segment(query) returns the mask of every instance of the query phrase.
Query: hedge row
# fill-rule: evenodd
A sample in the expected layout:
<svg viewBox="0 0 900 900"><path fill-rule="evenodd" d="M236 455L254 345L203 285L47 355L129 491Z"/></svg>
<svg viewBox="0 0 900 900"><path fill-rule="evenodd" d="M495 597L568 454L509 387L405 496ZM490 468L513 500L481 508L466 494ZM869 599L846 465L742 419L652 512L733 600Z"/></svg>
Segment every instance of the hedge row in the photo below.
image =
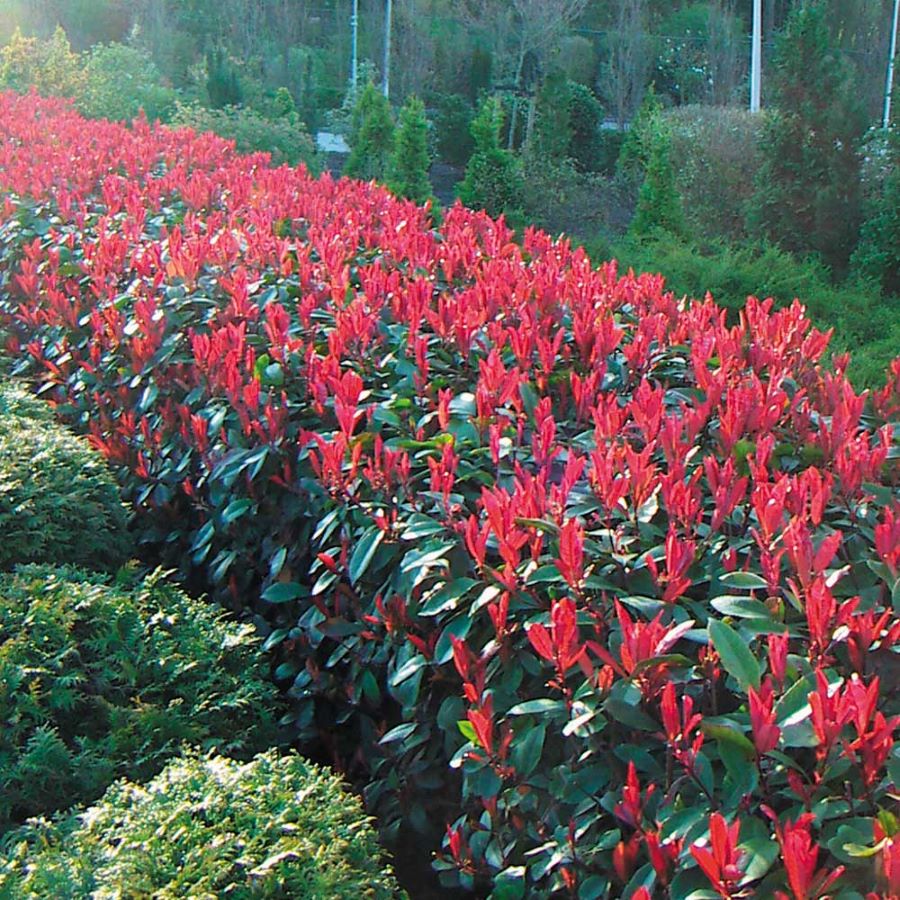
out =
<svg viewBox="0 0 900 900"><path fill-rule="evenodd" d="M29 154L0 150L0 178L6 189L0 274L11 297L0 305L18 366L119 468L144 542L208 583L215 595L268 621L277 675L295 704L283 721L299 739L315 740L367 785L367 799L384 827L443 830L442 879L499 897L842 897L897 893L898 824L890 808L900 778L898 698L890 686L900 635L900 517L895 420L900 410L900 360L882 390L859 395L845 376L845 359L826 370L827 336L813 329L798 302L783 311L751 299L733 325L712 301L681 301L654 276L620 276L614 263L595 268L583 252L531 230L517 243L503 223L457 206L435 230L425 212L372 185L334 181L233 156L215 141L160 129L92 127L52 103L0 97L0 130Z"/></svg>

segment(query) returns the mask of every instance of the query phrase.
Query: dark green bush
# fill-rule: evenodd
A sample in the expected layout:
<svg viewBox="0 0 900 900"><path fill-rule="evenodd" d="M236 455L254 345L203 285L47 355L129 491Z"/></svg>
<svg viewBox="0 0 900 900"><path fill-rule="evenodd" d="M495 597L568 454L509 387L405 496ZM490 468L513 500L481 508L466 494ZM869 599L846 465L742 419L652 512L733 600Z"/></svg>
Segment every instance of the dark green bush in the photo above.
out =
<svg viewBox="0 0 900 900"><path fill-rule="evenodd" d="M294 898L298 900L359 900L403 896L383 860L374 832L357 799L343 792L338 778L294 755L283 757L268 752L243 765L227 758L190 756L171 763L147 786L119 782L106 793L101 802L81 816L68 818L55 826L38 821L11 836L5 860L0 859L0 895L11 898L39 897L165 897Z"/></svg>
<svg viewBox="0 0 900 900"><path fill-rule="evenodd" d="M248 754L263 748L273 738L272 711L276 699L260 662L252 628L229 623L218 609L187 597L157 574L130 588L106 585L101 577L42 567L23 567L0 578L0 719L4 724L0 739L0 832L31 817L95 800L117 777L149 779L187 742L230 754Z"/></svg>
<svg viewBox="0 0 900 900"><path fill-rule="evenodd" d="M464 179L457 187L458 198L468 206L484 209L493 216L513 212L520 207L525 186L520 163L513 153L501 148L499 135L503 117L501 105L495 97L484 102L472 123L471 131L475 144L475 150L467 165Z"/></svg>
<svg viewBox="0 0 900 900"><path fill-rule="evenodd" d="M0 535L0 570L21 563L71 564L102 570L114 570L127 560L133 550L127 530L127 513L105 461L83 441L52 422L48 410L16 387L0 387Z"/></svg>
<svg viewBox="0 0 900 900"><path fill-rule="evenodd" d="M349 142L351 149L343 174L361 180L383 179L387 173L394 145L395 127L389 102L373 82L369 81L358 96L351 115L351 130Z"/></svg>

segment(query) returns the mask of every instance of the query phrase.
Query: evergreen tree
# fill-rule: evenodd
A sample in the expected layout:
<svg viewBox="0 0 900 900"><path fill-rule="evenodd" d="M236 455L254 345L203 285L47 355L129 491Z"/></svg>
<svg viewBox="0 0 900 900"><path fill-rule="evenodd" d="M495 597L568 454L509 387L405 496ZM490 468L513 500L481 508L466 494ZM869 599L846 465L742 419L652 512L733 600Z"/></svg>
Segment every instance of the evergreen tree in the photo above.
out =
<svg viewBox="0 0 900 900"><path fill-rule="evenodd" d="M239 106L243 100L243 95L237 71L221 47L207 54L207 92L212 108L219 109L229 106Z"/></svg>
<svg viewBox="0 0 900 900"><path fill-rule="evenodd" d="M658 127L658 122L662 107L652 82L646 90L643 100L632 121L623 141L617 162L617 170L620 175L636 181L642 177L648 167L652 137Z"/></svg>
<svg viewBox="0 0 900 900"><path fill-rule="evenodd" d="M346 176L367 180L384 180L387 174L394 141L394 125L389 102L370 80L360 93L352 112L350 142L351 152L344 170Z"/></svg>
<svg viewBox="0 0 900 900"><path fill-rule="evenodd" d="M484 209L492 216L513 212L521 206L524 184L519 161L512 152L502 149L500 143L500 131L503 124L502 109L498 98L488 98L482 104L477 116L473 119L471 131L475 144L475 150L467 165L464 179L457 187L457 195L467 206Z"/></svg>
<svg viewBox="0 0 900 900"><path fill-rule="evenodd" d="M400 111L398 127L395 136L393 152L390 161L390 174L389 185L396 194L420 204L425 202L431 195L431 186L428 175L430 160L428 149L428 124L423 103L416 96L411 96Z"/></svg>
<svg viewBox="0 0 900 900"><path fill-rule="evenodd" d="M645 237L662 230L677 236L684 236L686 231L681 200L675 181L675 174L670 155L671 140L665 128L657 121L655 129L646 133L643 143L645 149L649 154L645 177L639 193L636 212L630 227L630 233L638 238Z"/></svg>
<svg viewBox="0 0 900 900"><path fill-rule="evenodd" d="M793 252L815 252L836 271L842 272L856 241L860 215L860 160L857 150L864 126L861 108L856 96L851 69L837 46L829 26L826 3L821 0L803 0L791 14L777 43L770 81L776 111L768 119L762 141L763 162L748 215L748 230Z"/></svg>

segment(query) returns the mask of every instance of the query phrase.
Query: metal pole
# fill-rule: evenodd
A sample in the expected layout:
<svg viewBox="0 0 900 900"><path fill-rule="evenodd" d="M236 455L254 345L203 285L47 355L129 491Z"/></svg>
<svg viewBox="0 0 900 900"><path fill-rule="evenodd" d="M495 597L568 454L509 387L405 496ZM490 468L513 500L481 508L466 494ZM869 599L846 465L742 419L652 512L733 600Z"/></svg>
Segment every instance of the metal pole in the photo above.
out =
<svg viewBox="0 0 900 900"><path fill-rule="evenodd" d="M353 0L350 24L351 26L351 74L350 78L352 95L356 97L358 86L358 26L359 22L358 11L359 0Z"/></svg>
<svg viewBox="0 0 900 900"><path fill-rule="evenodd" d="M384 61L383 64L383 95L389 99L390 87L391 41L392 21L392 0L386 0L385 9Z"/></svg>
<svg viewBox="0 0 900 900"><path fill-rule="evenodd" d="M891 101L893 88L894 68L897 49L898 23L898 17L900 17L900 0L894 0L893 16L886 84L884 103L883 122L883 127L886 129L890 127L891 117Z"/></svg>
<svg viewBox="0 0 900 900"><path fill-rule="evenodd" d="M754 113L759 111L761 107L761 73L762 39L762 0L754 0L753 15L753 29L751 59L750 111Z"/></svg>

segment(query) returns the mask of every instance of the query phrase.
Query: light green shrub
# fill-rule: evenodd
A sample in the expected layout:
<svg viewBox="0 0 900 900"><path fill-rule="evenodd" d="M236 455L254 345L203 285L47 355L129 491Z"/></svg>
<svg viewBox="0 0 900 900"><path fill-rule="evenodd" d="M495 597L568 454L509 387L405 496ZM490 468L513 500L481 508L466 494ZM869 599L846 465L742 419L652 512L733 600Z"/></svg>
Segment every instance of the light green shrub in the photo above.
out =
<svg viewBox="0 0 900 900"><path fill-rule="evenodd" d="M168 121L175 109L175 91L162 85L162 77L148 51L120 44L97 45L89 53L85 67L85 83L76 101L77 108L87 117L130 121L142 111L150 121L158 119Z"/></svg>
<svg viewBox="0 0 900 900"><path fill-rule="evenodd" d="M267 679L251 626L232 624L218 608L189 598L157 574L131 587L105 584L102 577L43 567L23 567L0 578L0 782L0 832L32 816L51 813L77 803L94 801L116 777L144 779L154 776L185 742L231 754L250 754L272 743L275 691Z"/></svg>
<svg viewBox="0 0 900 900"><path fill-rule="evenodd" d="M0 570L21 563L71 564L101 570L114 570L128 559L133 549L127 528L127 512L120 499L118 489L102 457L84 441L52 422L47 408L17 388L7 386L0 388L0 535Z"/></svg>
<svg viewBox="0 0 900 900"><path fill-rule="evenodd" d="M191 128L198 132L212 132L220 136L234 141L237 149L240 153L265 152L271 154L273 163L294 165L302 163L308 166L314 173L319 171L320 163L314 143L303 124L295 114L268 119L253 109L238 107L228 107L221 109L210 109L198 105L176 103L176 111L172 119L173 125Z"/></svg>
<svg viewBox="0 0 900 900"><path fill-rule="evenodd" d="M381 855L374 831L358 800L342 791L339 779L294 754L282 757L270 752L244 764L225 758L189 756L170 763L159 776L145 786L116 783L93 809L54 825L39 821L15 833L7 845L6 859L0 859L0 894L14 900L27 897L81 898L236 898L292 898L296 900L383 900L403 896Z"/></svg>

